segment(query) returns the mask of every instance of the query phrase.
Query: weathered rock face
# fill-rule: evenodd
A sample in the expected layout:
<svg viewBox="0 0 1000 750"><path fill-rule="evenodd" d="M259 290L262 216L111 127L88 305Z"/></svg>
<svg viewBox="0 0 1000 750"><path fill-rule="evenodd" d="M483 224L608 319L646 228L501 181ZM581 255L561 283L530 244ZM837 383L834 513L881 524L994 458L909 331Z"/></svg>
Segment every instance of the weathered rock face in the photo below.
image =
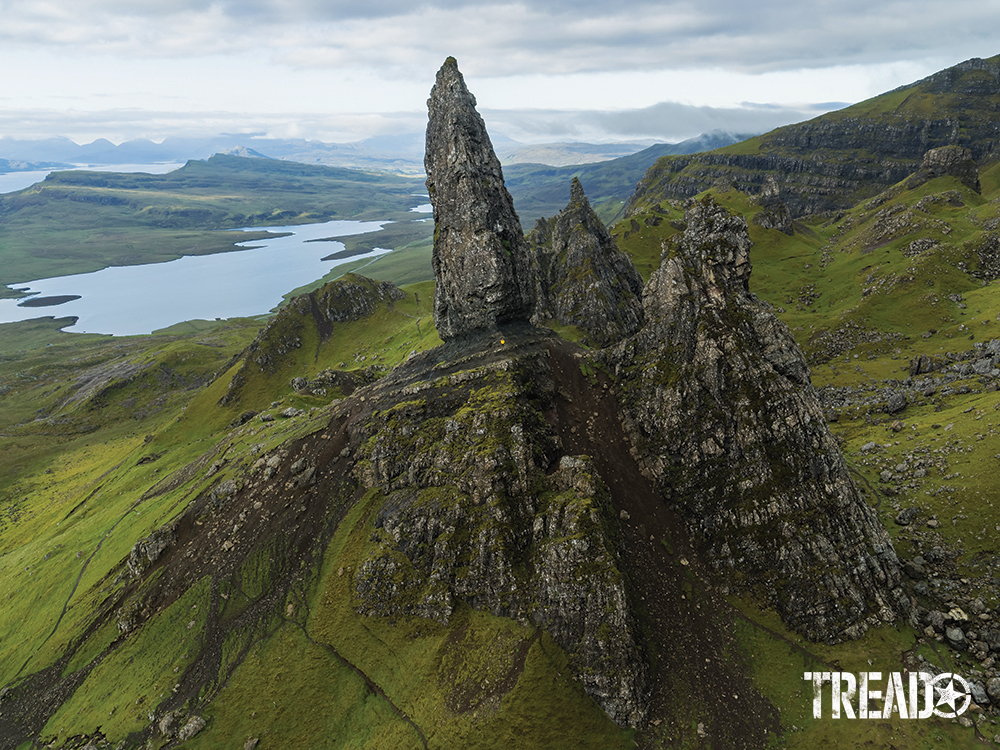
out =
<svg viewBox="0 0 1000 750"><path fill-rule="evenodd" d="M131 576L136 579L140 578L144 570L156 561L167 547L171 545L176 537L174 531L171 527L167 526L156 529L148 536L138 541L132 548L126 561L126 566Z"/></svg>
<svg viewBox="0 0 1000 750"><path fill-rule="evenodd" d="M547 358L534 342L518 352L518 340L533 342L545 334L528 325L536 290L526 243L481 118L453 59L440 70L429 104L426 165L435 218L434 268L436 281L435 321L445 346L417 357L365 391L370 415L352 427L351 443L364 446L351 460L359 486L378 493L374 536L353 580L359 612L371 616L421 616L447 625L460 603L544 629L568 653L572 669L587 691L621 725L641 725L648 711L647 669L620 562L622 543L607 488L587 456L563 456L561 439L545 414L553 412L557 390ZM505 324L503 348L490 351L501 338L484 335ZM482 367L471 363L489 352Z"/></svg>
<svg viewBox="0 0 1000 750"><path fill-rule="evenodd" d="M412 614L447 624L459 602L545 629L569 654L571 666L584 687L618 724L635 726L644 720L648 707L646 666L620 566L621 537L610 503L610 492L586 456L561 456L561 440L542 414L553 408L557 390L544 351L502 358L488 365L409 383L394 382L405 370L380 381L367 397L380 405L359 436L365 447L354 472L363 487L375 489L384 497L376 519L372 548L353 580L362 614L395 617Z"/></svg>
<svg viewBox="0 0 1000 750"><path fill-rule="evenodd" d="M641 299L642 279L628 256L621 252L605 226L591 207L579 179L572 180L570 203L553 219L540 219L527 238L535 270L537 298L533 323L555 320L564 325L575 325L587 330L588 343L600 348L619 341L641 329L643 318Z"/></svg>
<svg viewBox="0 0 1000 750"><path fill-rule="evenodd" d="M961 180L963 184L977 192L981 192L978 169L969 149L957 146L947 146L930 150L926 152L919 169L907 182L907 187L912 189L934 178L947 175L953 176Z"/></svg>
<svg viewBox="0 0 1000 750"><path fill-rule="evenodd" d="M510 196L504 185L502 171L484 124L454 59L450 57L439 71L428 102L429 116L426 138L425 167L428 175L426 184L434 211L435 232L432 261L435 278L434 320L441 338L446 340L472 332L493 330L499 324L531 318L534 287L523 233Z"/></svg>
<svg viewBox="0 0 1000 750"><path fill-rule="evenodd" d="M636 449L666 498L678 508L705 541L714 566L730 573L735 582L758 591L778 609L788 624L813 639L837 640L860 635L871 625L892 620L909 605L899 586L899 563L887 534L857 491L811 387L804 358L786 327L748 291L750 242L745 223L709 198L688 207L686 230L667 248L643 295L647 326L631 340L607 353L624 389L624 416Z"/></svg>
<svg viewBox="0 0 1000 750"><path fill-rule="evenodd" d="M237 402L246 383L258 373L274 374L285 365L284 359L286 355L302 346L304 332L308 322L312 322L322 340L330 337L334 324L358 320L374 313L379 305L404 299L405 294L391 282L381 282L354 274L347 274L340 279L331 282L312 292L298 296L270 320L243 354L244 363L232 379L226 394L219 402L224 405Z"/></svg>
<svg viewBox="0 0 1000 750"><path fill-rule="evenodd" d="M794 234L794 224L788 208L781 200L780 189L774 177L769 175L764 182L757 200L758 205L762 206L763 210L754 215L753 219L754 223L765 228L772 228L789 235Z"/></svg>

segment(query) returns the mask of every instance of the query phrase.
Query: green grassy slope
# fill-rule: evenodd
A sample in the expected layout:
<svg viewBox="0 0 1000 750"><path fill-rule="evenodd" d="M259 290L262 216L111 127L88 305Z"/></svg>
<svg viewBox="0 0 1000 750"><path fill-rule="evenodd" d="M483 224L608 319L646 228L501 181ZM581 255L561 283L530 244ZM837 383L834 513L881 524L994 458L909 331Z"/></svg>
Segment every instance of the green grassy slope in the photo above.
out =
<svg viewBox="0 0 1000 750"><path fill-rule="evenodd" d="M294 577L283 578L289 552L269 546L234 571L199 578L151 616L135 635L122 639L117 621L97 617L110 594L142 606L143 590L131 591L120 567L135 540L176 517L200 491L245 472L251 464L296 439L325 428L322 407L338 394L297 395L288 384L292 375L310 378L326 368L390 366L429 344L430 283L407 289L406 299L334 332L326 341L310 330L273 375L257 379L239 402L220 407L229 376L198 385L236 363L231 357L257 333L257 324L235 321L182 335L117 339L59 334L39 323L19 324L1 361L6 425L0 449L17 458L4 461L4 524L0 533L0 595L6 596L0 631L18 635L0 642L0 684L22 691L48 664L79 682L37 731L60 747L99 730L110 743L136 746L153 719L182 723L197 712L209 725L185 746L206 748L258 738L260 747L510 747L527 737L547 747L627 747L631 742L569 678L564 654L547 638L510 621L463 609L447 628L417 618L391 622L357 616L350 604L348 576L371 544L374 496L343 506L345 515ZM932 278L943 296L961 288L969 310L984 310L991 289L957 267L965 255L933 252L901 286L872 279L876 259L882 273L896 277L915 261L902 253L926 226L912 218L883 246L884 216L919 210L921 221L947 221L955 227L941 237L959 245L991 220L992 191L976 197L944 178L912 191L893 191L876 205L860 206L835 224L800 225L793 237L752 225L755 291L775 305L813 358L816 384L864 384L901 374L912 353L937 351L943 341L967 340L961 310L898 319L893 299L914 300L911 289ZM958 574L986 582L985 560L995 553L979 526L991 524L992 477L978 469L990 447L974 436L988 433L1000 393L970 393L907 409L905 431L897 435L881 413L844 409L836 426L859 473L877 487L882 468L945 447L947 468L930 472L922 484L924 512L943 518L965 515L977 494L975 520L942 525L941 543L960 548ZM800 672L836 663L843 670L902 670L907 653L942 658L910 628L875 630L860 642L831 647L806 643L748 600L736 599L738 644L761 689L783 712L782 734L772 744L782 747L894 741L905 747L966 747L973 734L963 726L891 720L866 724L814 720ZM647 277L658 261L659 241L679 227L682 207L666 203L613 228ZM817 336L862 319L897 338L857 344L828 360ZM901 500L871 495L906 559L926 542L891 522ZM279 412L290 406L307 411L300 418L232 425L244 409ZM217 671L198 693L185 694L202 653L218 653ZM747 196L731 190L716 198L750 218L758 209ZM84 375L111 371L119 376L73 401ZM956 471L969 499L952 509ZM650 746L669 746L673 730L649 734ZM904 332L937 323L931 339ZM995 172L984 172L983 184L996 191ZM952 667L963 674L974 667L955 658ZM875 455L860 448L873 440L881 446ZM955 190L966 206L952 205ZM154 748L168 740L153 734Z"/></svg>
<svg viewBox="0 0 1000 750"><path fill-rule="evenodd" d="M268 461L327 435L330 406L342 393L295 391L291 378L317 379L326 369L376 374L439 342L430 320L433 284L426 281L405 288L406 298L323 332L305 315L294 326L300 344L274 356L274 367L254 373L231 402L223 400L261 323L243 320L180 325L158 336L117 338L63 334L52 319L0 326L0 628L0 717L0 748L26 747L36 734L56 747L79 747L96 738L124 748L168 746L160 724L180 726L197 713L208 725L184 747L215 748L259 740L258 747L595 747L676 747L681 736L700 746L696 713L654 717L654 729L639 737L615 727L570 677L565 654L540 631L462 607L447 627L420 618L361 618L352 607L348 580L371 546L379 495L349 496L343 486L330 487L328 509L318 516L289 502L272 520L206 511L177 533L211 539L209 563L193 567L182 554L138 585L123 566L136 541L177 519L215 489L268 471ZM947 359L1000 336L1000 296L991 259L1000 221L1000 165L985 164L980 195L948 176L911 188L901 182L837 215L798 222L793 236L753 224L759 205L737 190L715 190L717 200L751 220L752 291L771 303L806 353L846 456L904 561L926 558L931 575L922 583L939 599L980 597L990 608L1000 605L996 441L1000 431L1000 393L991 377L969 372L924 387L905 384L913 358ZM758 688L781 710L781 733L770 738L772 747L847 747L964 748L1000 732L996 715L975 712L976 729L948 721L815 721L803 670L896 671L914 667L918 656L968 677L987 678L981 665L906 624L872 631L861 641L833 646L807 643L752 601L733 596L738 650L730 657L750 664ZM683 226L683 204L648 192L612 231L646 279L659 263L661 242ZM395 259L372 263L364 274L423 278L430 244L416 237ZM202 187L214 207L229 178L217 163ZM91 184L57 186L81 197L142 189ZM222 540L250 528L250 552L225 550ZM295 546L308 523L319 541L303 550ZM917 508L916 521L902 526L894 518L905 508ZM886 411L895 391L907 394L902 410ZM197 201L196 192L178 188L179 200Z"/></svg>
<svg viewBox="0 0 1000 750"><path fill-rule="evenodd" d="M125 338L70 336L33 324L13 324L20 334L0 360L6 424L0 427L4 495L0 502L0 633L0 685L11 689L0 709L0 747L14 747L36 734L59 746L74 746L82 736L128 747L166 744L159 722L198 713L210 724L189 746L210 747L255 736L267 747L501 747L529 734L548 746L627 748L629 735L613 724L570 676L565 653L540 631L465 608L445 627L417 619L396 624L355 614L344 573L357 566L371 543L374 496L346 505L334 503L319 545L303 557L286 546L279 532L236 568L197 575L165 600L158 593L162 572L135 586L122 564L137 540L177 518L202 491L248 473L253 463L327 426L326 405L339 394L299 395L288 385L292 374L308 378L330 367L357 371L391 367L415 351L438 343L429 315L433 287L427 283L406 289L406 298L320 335L306 319L297 331L304 344L280 355L280 367L249 382L236 402L219 405L237 361L231 357L257 333L257 323L232 321L184 335ZM303 411L298 417L240 423L240 413L251 407L277 414L292 405ZM36 706L41 694L60 696L51 710ZM146 622L132 634L132 616Z"/></svg>
<svg viewBox="0 0 1000 750"><path fill-rule="evenodd" d="M927 150L950 144L969 148L977 161L996 154L995 115L1000 108L1000 55L986 60L972 59L908 86L799 124L786 126L748 140L693 156L666 156L658 160L639 183L635 196L641 204L692 196L724 180L749 193L757 193L767 176L777 177L793 214L800 216L823 211L845 209L878 193L915 171Z"/></svg>

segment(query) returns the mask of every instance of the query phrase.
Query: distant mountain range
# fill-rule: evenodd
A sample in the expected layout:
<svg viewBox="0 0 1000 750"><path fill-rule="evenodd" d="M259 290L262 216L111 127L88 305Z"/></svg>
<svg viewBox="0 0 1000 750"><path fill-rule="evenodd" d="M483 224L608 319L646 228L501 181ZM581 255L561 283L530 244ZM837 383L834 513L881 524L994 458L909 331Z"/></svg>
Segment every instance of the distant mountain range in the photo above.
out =
<svg viewBox="0 0 1000 750"><path fill-rule="evenodd" d="M130 140L117 145L103 138L81 146L65 136L31 140L0 138L0 172L8 172L66 168L82 164L115 165L176 162L207 158L217 153L242 153L249 150L257 155L302 163L423 175L423 132L392 136L375 136L355 143L329 143L315 140L263 138L242 134L223 134L203 138L169 137L158 143L145 139ZM502 162L506 165L529 163L561 166L600 162L636 153L650 146L650 142L639 142L604 144L576 143L524 144L498 135L494 138ZM663 154L689 154L730 144L751 136L714 132L676 144L658 144L667 147Z"/></svg>

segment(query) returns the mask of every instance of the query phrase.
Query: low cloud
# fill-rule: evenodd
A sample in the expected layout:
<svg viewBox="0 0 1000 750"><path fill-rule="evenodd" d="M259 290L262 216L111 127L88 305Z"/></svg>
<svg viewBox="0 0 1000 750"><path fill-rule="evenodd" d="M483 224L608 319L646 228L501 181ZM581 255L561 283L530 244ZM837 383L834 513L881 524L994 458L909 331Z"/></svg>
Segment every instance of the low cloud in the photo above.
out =
<svg viewBox="0 0 1000 750"><path fill-rule="evenodd" d="M722 131L741 134L766 132L780 126L803 121L847 105L840 103L794 107L775 105L760 105L749 103L739 107L724 108L686 105L674 102L664 102L649 107L615 111L577 110L485 110L484 115L490 128L519 141L570 140L594 141L623 140L654 140L662 142L679 142L711 131Z"/></svg>
<svg viewBox="0 0 1000 750"><path fill-rule="evenodd" d="M238 134L244 136L249 146L255 138L303 139L337 143L355 142L374 135L419 132L426 126L426 115L420 112L380 113L319 114L312 112L296 112L249 115L243 112L221 111L178 112L165 110L116 109L84 112L44 109L32 110L0 110L0 132L7 138L27 139L57 135L66 137L81 145L102 137L115 143L142 138L158 142L168 137L205 137L223 134ZM0 157L4 157L3 138L0 138Z"/></svg>
<svg viewBox="0 0 1000 750"><path fill-rule="evenodd" d="M300 138L339 143L357 142L373 136L421 133L427 125L425 111L386 113L332 113L296 112L253 114L228 111L177 112L166 110L118 109L84 112L43 109L0 110L0 133L12 138L30 138L42 134L60 134L82 144L103 137L116 143L143 137L157 142L167 137L202 137L223 134L243 134L248 142L257 138ZM666 102L644 108L612 111L547 109L481 109L491 135L500 140L507 138L526 143L561 141L646 141L675 142L716 130L745 134L765 132L779 126L808 119L841 106L834 104L798 107L748 104L730 108L703 107ZM0 138L0 158L4 155Z"/></svg>

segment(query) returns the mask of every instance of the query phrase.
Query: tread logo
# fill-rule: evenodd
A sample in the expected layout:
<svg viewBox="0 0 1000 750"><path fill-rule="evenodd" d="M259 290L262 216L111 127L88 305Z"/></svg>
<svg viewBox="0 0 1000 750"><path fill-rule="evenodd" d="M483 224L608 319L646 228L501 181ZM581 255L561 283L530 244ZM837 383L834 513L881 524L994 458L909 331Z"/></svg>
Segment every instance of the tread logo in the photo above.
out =
<svg viewBox="0 0 1000 750"><path fill-rule="evenodd" d="M970 686L962 676L952 673L931 674L923 672L889 672L883 689L874 689L874 684L882 682L882 672L862 672L857 675L846 672L804 672L803 679L813 683L813 718L822 718L824 707L830 708L830 718L888 719L895 713L901 719L925 719L934 716L951 720L960 716L971 706L972 698ZM881 709L872 706L872 701L882 701ZM823 690L827 683L831 688Z"/></svg>

